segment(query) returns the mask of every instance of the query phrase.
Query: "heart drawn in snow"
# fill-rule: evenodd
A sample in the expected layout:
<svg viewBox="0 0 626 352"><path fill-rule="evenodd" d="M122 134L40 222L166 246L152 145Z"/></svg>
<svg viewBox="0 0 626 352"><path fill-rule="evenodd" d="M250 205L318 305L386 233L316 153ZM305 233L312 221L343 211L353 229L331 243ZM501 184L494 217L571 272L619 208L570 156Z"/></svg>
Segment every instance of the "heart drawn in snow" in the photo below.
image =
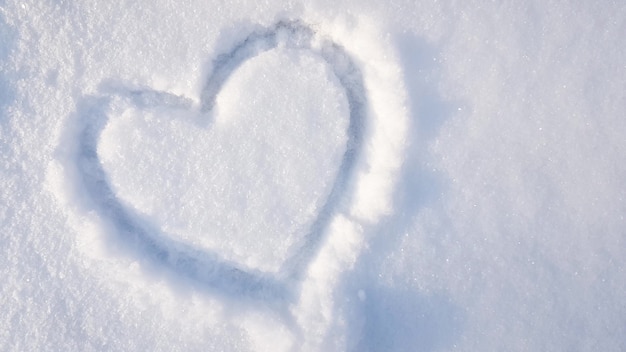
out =
<svg viewBox="0 0 626 352"><path fill-rule="evenodd" d="M302 22L279 22L275 26L254 32L233 47L231 51L217 57L201 94L200 105L196 108L190 99L163 91L120 87L108 88L106 95L86 98L78 106L78 115L85 121L80 133L77 168L86 189L101 217L113 225L119 237L156 263L217 290L256 298L283 297L290 294L288 282L300 279L321 245L324 235L351 178L361 143L366 101L362 76L356 65L342 47L332 41L320 37ZM287 97L260 95L261 106L271 108L269 113L256 113L253 103L238 104L238 94L249 94L259 86L246 87L246 74L252 72L246 64L254 62L269 70L258 77L294 74L293 80L285 79ZM186 205L196 212L187 213L187 219L199 218L193 199L199 198L213 203L213 210L225 208L223 213L203 215L207 222L182 225L184 231L176 231L176 221L158 223L167 216L169 202L178 210ZM139 139L140 146L132 145L132 135L147 132L123 128L122 121L131 121L134 128L150 129L168 127L168 134L157 133L151 144L149 132ZM229 229L232 233L213 233L211 224L231 215L237 219L228 226L213 226L222 231ZM346 130L343 136L318 135L318 141L314 140L315 129L336 131L338 125ZM300 121L286 121L294 107L308 109ZM139 155L125 161L118 154L138 153L146 149L154 160ZM301 135L288 135L290 123L304 126ZM145 214L153 201L161 210L152 219ZM254 246L227 247L243 242L255 243L263 249L260 254L254 252ZM194 170L208 170L209 180L194 179ZM169 139L161 145L179 147L177 151L159 150L160 139ZM306 89L327 90L310 95L318 101L307 98ZM163 165L168 160L176 160L174 169ZM341 113L350 115L346 124L341 124ZM316 80L320 72L328 72L325 80ZM230 196L219 199L225 188L229 188ZM305 94L292 96L291 87ZM338 101L337 108L328 110L326 106ZM295 98L291 106L282 98ZM330 179L323 182L317 179L326 174ZM267 253L276 254L274 263ZM268 160L278 166L264 165ZM337 151L336 143L345 143ZM255 228L263 228L262 232L254 233ZM117 136L114 142L108 134Z"/></svg>

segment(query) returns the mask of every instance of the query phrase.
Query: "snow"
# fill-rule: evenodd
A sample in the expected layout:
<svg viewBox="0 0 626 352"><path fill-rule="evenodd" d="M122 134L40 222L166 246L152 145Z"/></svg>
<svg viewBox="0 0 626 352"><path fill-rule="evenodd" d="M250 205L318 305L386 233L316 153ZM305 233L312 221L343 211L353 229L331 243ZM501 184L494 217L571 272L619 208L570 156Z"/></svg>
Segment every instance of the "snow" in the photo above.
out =
<svg viewBox="0 0 626 352"><path fill-rule="evenodd" d="M0 350L136 351L475 351L480 350L617 351L626 350L626 138L626 45L626 7L619 2L349 1L230 2L161 0L148 2L57 2L0 0L0 308Z"/></svg>

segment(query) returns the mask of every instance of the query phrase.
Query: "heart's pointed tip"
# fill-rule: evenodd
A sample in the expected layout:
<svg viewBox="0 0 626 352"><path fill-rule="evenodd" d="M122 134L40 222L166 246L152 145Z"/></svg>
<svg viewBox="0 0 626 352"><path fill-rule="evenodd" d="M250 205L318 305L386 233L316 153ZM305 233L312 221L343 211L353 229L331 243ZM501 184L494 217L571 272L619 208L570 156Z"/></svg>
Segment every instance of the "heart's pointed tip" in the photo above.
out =
<svg viewBox="0 0 626 352"><path fill-rule="evenodd" d="M208 128L215 120L215 118L212 110L205 111L204 109L200 109L194 119L198 126L202 128Z"/></svg>

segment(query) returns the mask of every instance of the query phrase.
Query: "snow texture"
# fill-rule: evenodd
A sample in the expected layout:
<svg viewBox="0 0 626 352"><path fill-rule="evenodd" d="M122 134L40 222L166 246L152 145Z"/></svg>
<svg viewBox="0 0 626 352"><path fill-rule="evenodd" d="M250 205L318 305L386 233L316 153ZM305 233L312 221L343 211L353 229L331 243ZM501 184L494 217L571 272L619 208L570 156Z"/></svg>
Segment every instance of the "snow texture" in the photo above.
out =
<svg viewBox="0 0 626 352"><path fill-rule="evenodd" d="M626 120L622 117L626 108L626 6L619 2L485 1L268 1L264 2L170 1L0 1L0 308L0 351L517 351L626 351Z"/></svg>

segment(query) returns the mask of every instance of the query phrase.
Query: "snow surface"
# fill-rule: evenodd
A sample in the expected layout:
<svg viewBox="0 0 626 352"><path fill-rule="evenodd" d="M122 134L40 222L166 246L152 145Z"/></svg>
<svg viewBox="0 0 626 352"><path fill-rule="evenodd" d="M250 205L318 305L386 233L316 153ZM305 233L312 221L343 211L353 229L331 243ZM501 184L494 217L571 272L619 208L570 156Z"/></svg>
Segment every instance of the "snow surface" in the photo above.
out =
<svg viewBox="0 0 626 352"><path fill-rule="evenodd" d="M135 1L0 1L0 326L1 351L489 351L626 351L626 51L626 5L618 1L343 1Z"/></svg>

